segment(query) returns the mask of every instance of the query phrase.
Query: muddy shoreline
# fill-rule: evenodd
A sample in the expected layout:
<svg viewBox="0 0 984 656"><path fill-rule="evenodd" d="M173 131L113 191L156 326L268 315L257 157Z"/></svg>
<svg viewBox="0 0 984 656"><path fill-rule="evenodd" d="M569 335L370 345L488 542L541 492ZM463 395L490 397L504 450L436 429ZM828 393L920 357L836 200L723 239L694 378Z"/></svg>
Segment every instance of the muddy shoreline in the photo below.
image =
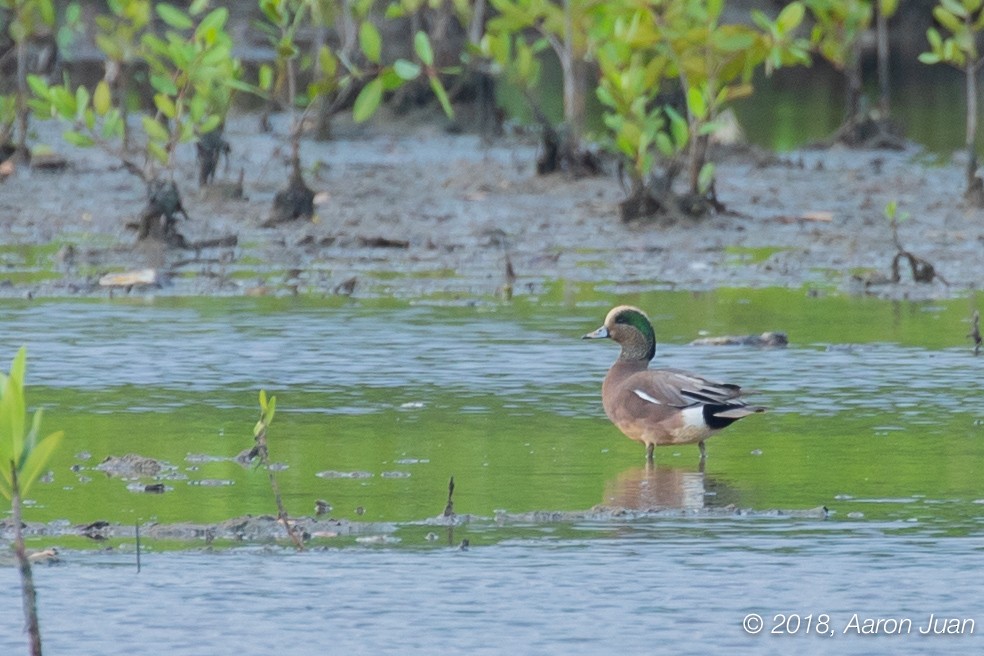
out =
<svg viewBox="0 0 984 656"><path fill-rule="evenodd" d="M282 117L275 117L273 134L260 134L256 115L240 115L226 129L233 153L216 179L233 187L242 170L244 199L226 198L221 190L197 189L193 145L180 151L177 179L190 220L178 225L190 242L236 237L237 244L193 251L136 241L136 234L124 226L136 218L145 202L143 184L100 151L72 149L60 140L56 124L39 124L36 144L49 144L68 160L67 168L57 171L18 169L1 184L0 238L5 246L0 277L0 295L12 298L107 296L111 294L220 295L342 295L407 298L438 297L448 301L494 298L507 282L506 257L515 273L514 294L534 294L546 283L557 280L608 286L617 293L662 289L704 290L719 287L783 287L917 299L960 296L984 286L984 211L964 206L962 162L935 165L915 144L903 151L805 150L776 155L745 147L720 153L717 191L728 212L697 221L668 225L619 222L616 205L624 196L615 174L585 179L534 175L535 139L516 134L485 145L477 135L449 134L442 125L391 116L368 127L340 126L338 140L323 143L304 141L302 153L310 186L318 193L315 219L263 229L274 194L287 180ZM883 208L893 199L909 217L898 229L903 246L934 264L946 282L914 283L906 269L899 284L886 283L895 249ZM152 269L154 284L113 288L98 284L107 273Z"/></svg>

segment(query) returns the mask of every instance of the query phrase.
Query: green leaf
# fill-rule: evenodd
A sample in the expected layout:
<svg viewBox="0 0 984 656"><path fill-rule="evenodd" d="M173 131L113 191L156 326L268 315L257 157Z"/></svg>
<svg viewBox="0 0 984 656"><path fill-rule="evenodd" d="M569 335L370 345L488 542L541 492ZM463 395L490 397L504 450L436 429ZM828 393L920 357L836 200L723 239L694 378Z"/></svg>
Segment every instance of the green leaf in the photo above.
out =
<svg viewBox="0 0 984 656"><path fill-rule="evenodd" d="M101 134L102 138L106 140L123 138L123 122L120 112L113 108L105 117L103 122Z"/></svg>
<svg viewBox="0 0 984 656"><path fill-rule="evenodd" d="M196 35L202 35L212 31L222 31L226 24L229 15L228 10L223 6L212 11L203 18L196 29ZM195 15L194 11L189 13Z"/></svg>
<svg viewBox="0 0 984 656"><path fill-rule="evenodd" d="M199 126L197 130L199 134L206 134L213 131L221 125L222 121L222 117L214 114L205 118L203 122Z"/></svg>
<svg viewBox="0 0 984 656"><path fill-rule="evenodd" d="M886 218L890 220L894 220L897 213L898 205L897 200L893 199L887 203L884 209L884 214Z"/></svg>
<svg viewBox="0 0 984 656"><path fill-rule="evenodd" d="M360 92L354 102L353 111L353 119L357 122L364 122L374 114L382 100L383 88L382 80L374 79L367 84Z"/></svg>
<svg viewBox="0 0 984 656"><path fill-rule="evenodd" d="M142 120L143 128L149 139L156 142L163 143L167 143L171 137L166 127L149 115L143 115Z"/></svg>
<svg viewBox="0 0 984 656"><path fill-rule="evenodd" d="M681 149L689 142L689 128L687 120L671 106L666 106L665 111L669 119L670 134L672 135L674 144L677 149Z"/></svg>
<svg viewBox="0 0 984 656"><path fill-rule="evenodd" d="M360 25L359 32L359 42L363 53L369 61L375 64L379 64L381 59L382 40L379 32L373 23L367 20Z"/></svg>
<svg viewBox="0 0 984 656"><path fill-rule="evenodd" d="M664 157L669 158L675 154L675 151L673 143L669 136L664 132L658 132L655 136L655 143L657 148Z"/></svg>
<svg viewBox="0 0 984 656"><path fill-rule="evenodd" d="M402 78L394 71L392 67L387 67L380 71L377 78L382 81L384 92L396 90L406 84L406 80Z"/></svg>
<svg viewBox="0 0 984 656"><path fill-rule="evenodd" d="M155 8L158 15L167 25L175 29L182 30L191 29L194 25L193 20L184 12L169 3L159 3Z"/></svg>
<svg viewBox="0 0 984 656"><path fill-rule="evenodd" d="M434 56L430 41L426 33L419 31L415 34L414 41L414 47L417 55L425 66L430 67L434 66Z"/></svg>
<svg viewBox="0 0 984 656"><path fill-rule="evenodd" d="M947 11L955 16L962 18L965 18L968 14L967 10L962 3L957 0L939 0L940 6Z"/></svg>
<svg viewBox="0 0 984 656"><path fill-rule="evenodd" d="M447 117L452 118L454 117L454 112L447 93L439 77L435 76L430 76L429 81L431 88L438 100Z"/></svg>
<svg viewBox="0 0 984 656"><path fill-rule="evenodd" d="M63 139L71 145L78 147L89 147L95 145L95 140L90 136L71 130L67 130L62 135Z"/></svg>
<svg viewBox="0 0 984 656"><path fill-rule="evenodd" d="M698 191L702 194L707 194L714 182L715 166L712 162L707 162L702 167L698 175Z"/></svg>
<svg viewBox="0 0 984 656"><path fill-rule="evenodd" d="M404 80L410 81L416 79L421 74L421 66L405 59L397 59L393 65L393 69L398 76Z"/></svg>
<svg viewBox="0 0 984 656"><path fill-rule="evenodd" d="M697 120L702 120L706 118L708 109L705 99L700 89L696 87L690 87L687 91L687 105L690 112Z"/></svg>
<svg viewBox="0 0 984 656"><path fill-rule="evenodd" d="M153 74L150 77L151 86L158 92L171 96L176 96L178 93L178 89L175 83L169 75Z"/></svg>
<svg viewBox="0 0 984 656"><path fill-rule="evenodd" d="M36 75L28 75L26 80L33 94L39 98L46 99L50 96L49 86L44 79Z"/></svg>
<svg viewBox="0 0 984 656"><path fill-rule="evenodd" d="M776 20L776 25L780 32L784 34L791 32L797 28L801 24L805 14L805 6L800 2L794 2L782 8Z"/></svg>
<svg viewBox="0 0 984 656"><path fill-rule="evenodd" d="M158 143L152 142L147 142L146 147L148 154L164 166L167 166L169 159L168 151Z"/></svg>
<svg viewBox="0 0 984 656"><path fill-rule="evenodd" d="M264 64L260 66L258 74L258 85L260 89L267 91L271 89L273 84L273 70L271 66L267 64Z"/></svg>
<svg viewBox="0 0 984 656"><path fill-rule="evenodd" d="M197 16L207 9L209 4L210 4L210 0L194 0L191 4L188 10L188 13L193 16Z"/></svg>
<svg viewBox="0 0 984 656"><path fill-rule="evenodd" d="M934 53L922 53L918 55L918 59L921 63L929 65L933 65L941 62L942 60L939 56Z"/></svg>
<svg viewBox="0 0 984 656"><path fill-rule="evenodd" d="M177 115L177 109L172 97L165 94L159 93L154 95L154 103L158 110L166 117L170 119L175 119Z"/></svg>
<svg viewBox="0 0 984 656"><path fill-rule="evenodd" d="M104 116L112 107L111 92L107 81L103 78L97 85L94 91L92 101L93 108L98 116Z"/></svg>
<svg viewBox="0 0 984 656"><path fill-rule="evenodd" d="M63 431L58 431L49 435L32 447L19 475L18 486L22 496L26 495L31 486L42 472L47 462L61 443L64 435ZM40 418L40 410L35 416Z"/></svg>

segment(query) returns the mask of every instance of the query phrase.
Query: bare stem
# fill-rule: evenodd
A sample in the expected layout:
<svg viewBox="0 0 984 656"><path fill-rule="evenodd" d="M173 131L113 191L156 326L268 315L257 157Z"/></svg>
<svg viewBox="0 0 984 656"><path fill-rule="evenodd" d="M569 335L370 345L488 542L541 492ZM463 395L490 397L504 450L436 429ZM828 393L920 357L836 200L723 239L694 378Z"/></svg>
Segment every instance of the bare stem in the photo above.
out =
<svg viewBox="0 0 984 656"><path fill-rule="evenodd" d="M16 467L12 459L9 464L11 469L12 509L12 516L15 533L14 548L20 571L22 586L23 609L25 617L25 621L30 643L30 652L32 656L41 656L42 652L40 631L37 612L36 590L34 584L31 566L27 555L23 537L22 526L21 500Z"/></svg>
<svg viewBox="0 0 984 656"><path fill-rule="evenodd" d="M296 527L292 526L289 516L283 503L282 497L277 480L273 471L269 465L269 461L266 434L266 427L264 426L257 434L255 438L257 445L255 450L259 457L261 463L267 470L270 483L275 499L278 511L278 518L282 523L288 535L298 550L305 550L302 536L297 532Z"/></svg>

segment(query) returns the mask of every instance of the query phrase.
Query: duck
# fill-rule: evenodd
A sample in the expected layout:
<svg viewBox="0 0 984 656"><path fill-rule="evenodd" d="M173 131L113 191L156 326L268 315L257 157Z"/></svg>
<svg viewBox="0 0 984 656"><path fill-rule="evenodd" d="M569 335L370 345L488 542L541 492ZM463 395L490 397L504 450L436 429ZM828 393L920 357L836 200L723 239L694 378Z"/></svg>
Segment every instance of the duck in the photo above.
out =
<svg viewBox="0 0 984 656"><path fill-rule="evenodd" d="M613 339L621 348L620 354L609 370L602 383L602 402L606 415L617 428L630 439L646 445L646 460L652 462L654 447L697 443L702 464L706 456L705 440L744 417L766 411L765 407L749 406L742 398L742 388L737 385L712 381L694 373L672 368L649 369L649 365L655 354L656 341L654 328L648 316L639 308L631 305L619 305L609 311L602 326L584 335L581 339Z"/></svg>

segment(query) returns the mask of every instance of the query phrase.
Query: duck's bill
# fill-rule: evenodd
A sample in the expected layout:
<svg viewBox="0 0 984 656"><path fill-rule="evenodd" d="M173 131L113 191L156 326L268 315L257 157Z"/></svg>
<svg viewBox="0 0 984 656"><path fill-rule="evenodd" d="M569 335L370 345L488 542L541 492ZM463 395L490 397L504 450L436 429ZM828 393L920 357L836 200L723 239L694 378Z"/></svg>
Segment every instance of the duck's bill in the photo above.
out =
<svg viewBox="0 0 984 656"><path fill-rule="evenodd" d="M610 336L608 329L604 325L596 330L582 336L582 339L592 339L609 338Z"/></svg>

